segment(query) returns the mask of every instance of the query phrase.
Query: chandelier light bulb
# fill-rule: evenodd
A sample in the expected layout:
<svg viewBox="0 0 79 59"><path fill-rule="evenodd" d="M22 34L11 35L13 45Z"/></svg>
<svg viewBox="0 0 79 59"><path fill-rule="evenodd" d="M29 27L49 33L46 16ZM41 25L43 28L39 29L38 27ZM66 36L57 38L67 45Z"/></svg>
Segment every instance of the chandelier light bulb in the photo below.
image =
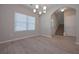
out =
<svg viewBox="0 0 79 59"><path fill-rule="evenodd" d="M33 10L34 13L38 15L45 14L47 11L46 12L47 6L43 6L36 4L34 9ZM40 8L39 9L39 7L40 7Z"/></svg>
<svg viewBox="0 0 79 59"><path fill-rule="evenodd" d="M47 7L45 6L44 5L43 10L46 10Z"/></svg>
<svg viewBox="0 0 79 59"><path fill-rule="evenodd" d="M43 13L40 11L39 14L40 15Z"/></svg>
<svg viewBox="0 0 79 59"><path fill-rule="evenodd" d="M65 9L66 11L66 8L64 8L60 10L62 11L60 12L64 12Z"/></svg>
<svg viewBox="0 0 79 59"><path fill-rule="evenodd" d="M46 13L46 10L44 10L43 13Z"/></svg>
<svg viewBox="0 0 79 59"><path fill-rule="evenodd" d="M64 12L64 9L62 9L61 12Z"/></svg>
<svg viewBox="0 0 79 59"><path fill-rule="evenodd" d="M39 9L39 5L36 5L35 8L38 9Z"/></svg>
<svg viewBox="0 0 79 59"><path fill-rule="evenodd" d="M33 9L33 12L36 13L36 9Z"/></svg>

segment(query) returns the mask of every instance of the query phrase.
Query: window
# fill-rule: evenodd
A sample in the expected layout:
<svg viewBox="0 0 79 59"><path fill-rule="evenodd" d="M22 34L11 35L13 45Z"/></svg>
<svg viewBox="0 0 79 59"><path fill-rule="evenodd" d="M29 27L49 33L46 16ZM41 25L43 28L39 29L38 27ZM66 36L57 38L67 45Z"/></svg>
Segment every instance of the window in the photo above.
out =
<svg viewBox="0 0 79 59"><path fill-rule="evenodd" d="M35 30L35 18L30 16L28 16L28 30Z"/></svg>
<svg viewBox="0 0 79 59"><path fill-rule="evenodd" d="M26 24L27 20L25 19L27 19L26 15L20 14L21 13L16 13L15 16L15 31L22 31L26 30Z"/></svg>
<svg viewBox="0 0 79 59"><path fill-rule="evenodd" d="M19 13L15 13L15 31L22 31L31 30L35 30L35 17L29 16Z"/></svg>

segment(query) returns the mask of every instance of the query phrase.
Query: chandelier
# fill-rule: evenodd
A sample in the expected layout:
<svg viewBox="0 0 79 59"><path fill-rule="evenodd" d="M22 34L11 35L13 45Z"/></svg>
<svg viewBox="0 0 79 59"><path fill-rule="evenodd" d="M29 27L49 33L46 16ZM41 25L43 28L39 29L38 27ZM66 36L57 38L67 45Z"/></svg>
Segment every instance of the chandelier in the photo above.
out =
<svg viewBox="0 0 79 59"><path fill-rule="evenodd" d="M33 11L35 14L40 15L47 13L46 12L47 7L45 6L43 6L43 7L39 5L35 5Z"/></svg>

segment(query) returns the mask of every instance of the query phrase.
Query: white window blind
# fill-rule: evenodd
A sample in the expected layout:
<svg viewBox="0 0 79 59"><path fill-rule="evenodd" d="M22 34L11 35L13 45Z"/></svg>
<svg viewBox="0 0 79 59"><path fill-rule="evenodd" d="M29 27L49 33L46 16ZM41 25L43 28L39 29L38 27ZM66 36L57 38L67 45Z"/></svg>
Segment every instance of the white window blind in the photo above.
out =
<svg viewBox="0 0 79 59"><path fill-rule="evenodd" d="M15 31L22 31L31 30L35 30L35 17L31 16L28 16L20 13L15 13Z"/></svg>
<svg viewBox="0 0 79 59"><path fill-rule="evenodd" d="M28 17L28 30L35 30L35 17L29 16Z"/></svg>

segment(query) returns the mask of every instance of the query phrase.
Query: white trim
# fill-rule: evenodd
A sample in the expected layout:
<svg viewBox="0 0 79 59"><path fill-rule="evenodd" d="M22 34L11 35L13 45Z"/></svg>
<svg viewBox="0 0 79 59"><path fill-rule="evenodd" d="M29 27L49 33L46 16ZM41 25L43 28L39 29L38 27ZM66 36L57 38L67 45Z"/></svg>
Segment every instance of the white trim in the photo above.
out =
<svg viewBox="0 0 79 59"><path fill-rule="evenodd" d="M45 37L52 38L50 35L44 34L40 34Z"/></svg>
<svg viewBox="0 0 79 59"><path fill-rule="evenodd" d="M63 32L64 36L75 36L75 34L74 33L64 32L64 34Z"/></svg>
<svg viewBox="0 0 79 59"><path fill-rule="evenodd" d="M79 42L74 43L78 45L79 45Z"/></svg>
<svg viewBox="0 0 79 59"><path fill-rule="evenodd" d="M18 38L17 38L10 40L0 42L0 44L7 43L7 42L11 42L23 39L32 37L37 36L39 36L39 34L35 35L26 36Z"/></svg>
<svg viewBox="0 0 79 59"><path fill-rule="evenodd" d="M27 38L33 37L36 36L40 36L40 35L45 37L52 38L50 35L44 34L36 34L38 35L34 35L26 36L18 38L17 38L10 40L0 42L0 44L7 43L7 42L11 42L24 39Z"/></svg>

